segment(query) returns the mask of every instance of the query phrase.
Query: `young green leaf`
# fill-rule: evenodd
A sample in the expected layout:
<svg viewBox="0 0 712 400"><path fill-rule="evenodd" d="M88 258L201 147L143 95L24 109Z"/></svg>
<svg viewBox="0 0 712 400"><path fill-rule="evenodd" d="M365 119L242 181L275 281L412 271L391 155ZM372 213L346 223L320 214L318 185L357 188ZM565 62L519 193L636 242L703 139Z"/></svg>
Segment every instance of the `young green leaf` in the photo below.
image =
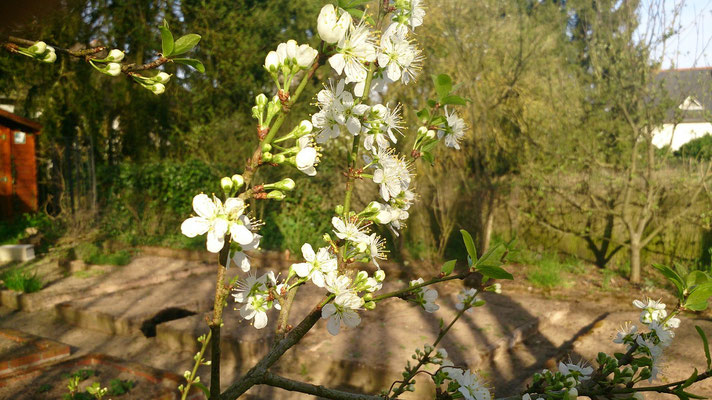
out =
<svg viewBox="0 0 712 400"><path fill-rule="evenodd" d="M201 40L201 36L197 34L189 34L184 36L183 36L176 40L173 48L172 55L178 55L183 54L193 49Z"/></svg>
<svg viewBox="0 0 712 400"><path fill-rule="evenodd" d="M191 385L198 387L204 394L206 398L210 398L210 392L208 388L203 384L199 382L195 382Z"/></svg>
<svg viewBox="0 0 712 400"><path fill-rule="evenodd" d="M442 267L441 271L444 275L448 275L452 273L454 269L456 262L456 260L452 260L445 262Z"/></svg>
<svg viewBox="0 0 712 400"><path fill-rule="evenodd" d="M480 258L475 264L475 268L478 268L482 266L495 266L499 267L503 263L503 259L506 253L507 249L501 242L495 245L490 247Z"/></svg>
<svg viewBox="0 0 712 400"><path fill-rule="evenodd" d="M174 58L176 59L171 59L176 63L187 65L195 69L199 72L201 73L205 73L205 68L203 64L198 60L187 58Z"/></svg>
<svg viewBox="0 0 712 400"><path fill-rule="evenodd" d="M690 310L697 311L701 311L706 309L708 305L708 300L712 295L712 281L708 281L695 287L688 296L686 301L684 307Z"/></svg>
<svg viewBox="0 0 712 400"><path fill-rule="evenodd" d="M461 105L463 106L467 104L468 100L459 96L453 95L448 95L444 97L440 100L441 105Z"/></svg>
<svg viewBox="0 0 712 400"><path fill-rule="evenodd" d="M161 33L162 43L162 54L165 58L172 54L174 47L174 39L169 29L167 21L164 18L163 25L159 27Z"/></svg>
<svg viewBox="0 0 712 400"><path fill-rule="evenodd" d="M653 267L659 270L670 282L674 284L677 290L677 294L678 298L682 299L683 294L685 286L685 282L679 274L669 267L664 265L658 264L653 264Z"/></svg>
<svg viewBox="0 0 712 400"><path fill-rule="evenodd" d="M445 74L441 74L437 75L433 75L433 80L436 92L438 95L439 99L442 99L449 95L452 90L452 80L449 75Z"/></svg>
<svg viewBox="0 0 712 400"><path fill-rule="evenodd" d="M471 236L467 231L463 229L464 230L460 230L461 235L462 235L465 246L468 254L473 261L478 259L477 258L477 252L475 247L474 242Z"/></svg>
<svg viewBox="0 0 712 400"><path fill-rule="evenodd" d="M486 265L476 267L477 271L481 273L486 277L496 279L503 279L512 280L515 278L511 274L502 268L498 266Z"/></svg>
<svg viewBox="0 0 712 400"><path fill-rule="evenodd" d="M422 109L416 113L417 117L424 123L428 121L430 117L430 114L428 109L426 108L424 108Z"/></svg>
<svg viewBox="0 0 712 400"><path fill-rule="evenodd" d="M705 272L698 270L696 270L691 272L686 276L685 280L688 288L704 283L710 280L709 276Z"/></svg>
<svg viewBox="0 0 712 400"><path fill-rule="evenodd" d="M696 325L695 328L700 336L702 340L705 354L707 362L707 370L710 370L712 365L712 359L710 353L709 343L705 333L702 329L702 328Z"/></svg>

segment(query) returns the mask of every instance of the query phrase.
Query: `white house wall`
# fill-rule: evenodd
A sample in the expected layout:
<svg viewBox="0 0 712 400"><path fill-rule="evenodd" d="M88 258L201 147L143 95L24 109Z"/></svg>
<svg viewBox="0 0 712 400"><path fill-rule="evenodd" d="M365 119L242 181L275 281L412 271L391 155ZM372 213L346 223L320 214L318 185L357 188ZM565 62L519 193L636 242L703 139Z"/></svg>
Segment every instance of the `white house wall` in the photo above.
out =
<svg viewBox="0 0 712 400"><path fill-rule="evenodd" d="M653 143L656 147L661 148L667 145L671 145L672 150L678 150L681 146L690 141L708 134L712 134L712 124L707 122L700 122L698 123L681 123L676 125L672 124L664 124L662 128L654 133L653 139Z"/></svg>

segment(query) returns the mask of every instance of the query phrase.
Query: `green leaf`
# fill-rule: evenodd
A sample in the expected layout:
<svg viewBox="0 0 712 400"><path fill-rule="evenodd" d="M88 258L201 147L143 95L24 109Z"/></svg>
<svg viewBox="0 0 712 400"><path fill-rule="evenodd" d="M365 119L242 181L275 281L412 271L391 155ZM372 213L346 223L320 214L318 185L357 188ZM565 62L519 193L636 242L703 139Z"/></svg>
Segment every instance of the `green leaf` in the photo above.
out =
<svg viewBox="0 0 712 400"><path fill-rule="evenodd" d="M709 370L712 365L712 358L710 354L710 352L709 343L705 333L702 329L702 328L696 325L695 328L700 336L702 340L705 354L707 362L707 370Z"/></svg>
<svg viewBox="0 0 712 400"><path fill-rule="evenodd" d="M710 280L709 276L704 272L699 270L695 270L688 274L685 279L688 289L706 282Z"/></svg>
<svg viewBox="0 0 712 400"><path fill-rule="evenodd" d="M437 103L435 100L430 99L426 101L428 102L427 103L429 107L434 108Z"/></svg>
<svg viewBox="0 0 712 400"><path fill-rule="evenodd" d="M201 40L201 36L197 34L190 34L183 36L176 40L174 46L173 50L172 55L178 55L183 54L193 49Z"/></svg>
<svg viewBox="0 0 712 400"><path fill-rule="evenodd" d="M686 301L684 307L690 310L697 311L701 311L706 309L708 305L708 300L712 295L712 281L708 281L695 287L688 296Z"/></svg>
<svg viewBox="0 0 712 400"><path fill-rule="evenodd" d="M705 397L698 395L683 391L682 391L688 398L695 399L707 399L707 397Z"/></svg>
<svg viewBox="0 0 712 400"><path fill-rule="evenodd" d="M432 154L432 153L427 152L423 152L421 155L421 157L432 165L434 162L434 157Z"/></svg>
<svg viewBox="0 0 712 400"><path fill-rule="evenodd" d="M206 398L210 398L210 392L208 388L203 384L199 382L195 382L191 385L198 387L204 394Z"/></svg>
<svg viewBox="0 0 712 400"><path fill-rule="evenodd" d="M426 108L424 108L422 109L416 113L417 117L424 123L428 121L430 117L430 113L428 109Z"/></svg>
<svg viewBox="0 0 712 400"><path fill-rule="evenodd" d="M494 266L498 267L504 263L502 259L505 254L506 250L505 246L501 242L495 245L490 247L480 258L476 263L475 267L478 268L481 266Z"/></svg>
<svg viewBox="0 0 712 400"><path fill-rule="evenodd" d="M476 267L477 271L481 273L486 277L497 279L503 279L514 280L513 276L508 272L499 266L483 265Z"/></svg>
<svg viewBox="0 0 712 400"><path fill-rule="evenodd" d="M440 100L441 105L461 105L463 106L467 104L468 100L459 96L453 95L448 95L444 97Z"/></svg>
<svg viewBox="0 0 712 400"><path fill-rule="evenodd" d="M698 372L696 368L695 368L691 376L683 383L681 387L684 388L686 388L690 386L696 381L698 374Z"/></svg>
<svg viewBox="0 0 712 400"><path fill-rule="evenodd" d="M174 39L172 34L170 31L166 20L164 18L163 25L159 27L161 33L162 43L162 53L165 58L171 55L174 49Z"/></svg>
<svg viewBox="0 0 712 400"><path fill-rule="evenodd" d="M471 261L477 260L477 252L472 238L470 234L466 230L462 229L460 232L463 238L463 241L466 247L467 252L470 257ZM470 267L473 264L468 263Z"/></svg>
<svg viewBox="0 0 712 400"><path fill-rule="evenodd" d="M195 59L185 58L173 58L175 59L171 59L176 63L187 65L197 70L197 71L201 73L205 73L205 68L201 61Z"/></svg>
<svg viewBox="0 0 712 400"><path fill-rule="evenodd" d="M449 95L452 89L452 80L449 75L445 74L441 74L437 75L433 75L433 80L435 87L436 92L441 100L442 99Z"/></svg>
<svg viewBox="0 0 712 400"><path fill-rule="evenodd" d="M445 262L442 267L441 271L444 275L448 275L452 273L454 269L456 262L456 260L452 260Z"/></svg>
<svg viewBox="0 0 712 400"><path fill-rule="evenodd" d="M668 278L668 280L674 284L678 291L677 297L681 299L684 291L685 284L682 278L679 274L669 267L664 265L658 264L653 264L653 267L659 270L662 274Z"/></svg>

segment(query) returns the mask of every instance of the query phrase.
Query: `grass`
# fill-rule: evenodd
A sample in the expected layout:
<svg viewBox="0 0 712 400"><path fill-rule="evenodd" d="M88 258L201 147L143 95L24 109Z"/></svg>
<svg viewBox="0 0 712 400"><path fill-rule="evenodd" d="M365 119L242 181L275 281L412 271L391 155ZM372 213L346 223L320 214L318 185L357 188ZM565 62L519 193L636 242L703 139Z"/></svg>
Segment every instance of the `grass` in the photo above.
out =
<svg viewBox="0 0 712 400"><path fill-rule="evenodd" d="M41 290L43 286L42 280L36 274L31 274L23 269L18 267L14 267L0 273L0 278L8 289L19 292L26 293L32 293Z"/></svg>
<svg viewBox="0 0 712 400"><path fill-rule="evenodd" d="M114 265L121 266L129 264L132 258L132 253L127 250L118 250L120 251L110 253L102 251L98 246L92 243L83 243L78 245L75 249L76 256L87 264L104 265Z"/></svg>
<svg viewBox="0 0 712 400"><path fill-rule="evenodd" d="M526 250L519 250L514 261L523 264L531 266L527 275L527 279L535 286L546 289L550 289L569 285L570 283L566 276L568 274L572 274L577 275L585 273L585 266L576 257L569 257L563 261L555 253L547 253L539 254Z"/></svg>

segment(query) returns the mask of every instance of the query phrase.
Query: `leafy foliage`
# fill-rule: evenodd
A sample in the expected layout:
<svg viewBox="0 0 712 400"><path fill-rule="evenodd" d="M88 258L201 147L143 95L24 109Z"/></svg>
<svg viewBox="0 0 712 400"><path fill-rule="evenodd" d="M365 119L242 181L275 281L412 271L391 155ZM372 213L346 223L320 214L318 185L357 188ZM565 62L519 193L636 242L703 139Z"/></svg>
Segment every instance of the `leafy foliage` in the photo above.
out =
<svg viewBox="0 0 712 400"><path fill-rule="evenodd" d="M8 289L19 292L26 293L31 293L36 292L42 289L43 285L42 279L38 277L36 273L31 273L20 267L12 267L0 273L0 279Z"/></svg>

